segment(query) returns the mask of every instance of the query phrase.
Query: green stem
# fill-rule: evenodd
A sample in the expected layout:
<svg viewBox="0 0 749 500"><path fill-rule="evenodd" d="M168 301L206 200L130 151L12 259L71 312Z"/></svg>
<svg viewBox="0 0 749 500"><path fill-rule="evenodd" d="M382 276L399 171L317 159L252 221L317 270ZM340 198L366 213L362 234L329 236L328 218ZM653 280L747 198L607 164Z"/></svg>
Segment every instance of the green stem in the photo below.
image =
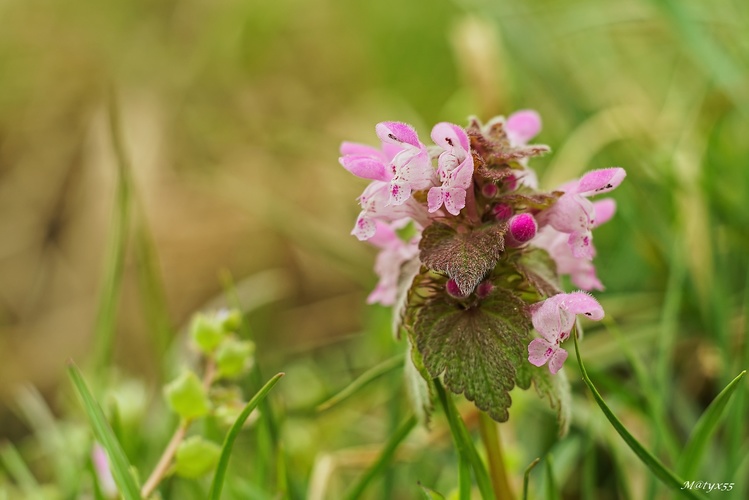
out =
<svg viewBox="0 0 749 500"><path fill-rule="evenodd" d="M487 453L489 465L489 474L497 497L504 499L513 499L515 497L510 486L503 458L501 437L498 431L496 422L484 412L479 411L479 424L480 434Z"/></svg>

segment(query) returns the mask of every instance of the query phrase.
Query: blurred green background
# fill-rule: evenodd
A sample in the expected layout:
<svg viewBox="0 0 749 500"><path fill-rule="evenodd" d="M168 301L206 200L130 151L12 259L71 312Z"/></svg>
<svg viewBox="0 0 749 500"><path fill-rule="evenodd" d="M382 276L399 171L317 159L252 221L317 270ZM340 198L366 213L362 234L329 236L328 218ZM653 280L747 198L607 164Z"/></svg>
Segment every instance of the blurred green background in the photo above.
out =
<svg viewBox="0 0 749 500"><path fill-rule="evenodd" d="M391 373L339 408L318 415L313 407L366 370L406 348L390 338L388 310L363 304L374 283L374 250L348 234L359 211L355 199L365 186L336 163L341 140L375 143L374 124L387 119L412 123L425 139L435 121L464 123L470 114L485 119L521 108L537 108L545 122L538 141L551 145L552 154L534 162L543 187L550 189L590 168L625 166L629 176L616 193L618 216L596 232L598 274L608 290L597 295L612 321L589 329L583 348L594 377L637 436L652 443L656 428L642 406L643 381L662 399L662 417L682 440L717 392L749 363L747 312L749 301L749 3L738 0L533 1L437 0L431 2L314 0L241 1L169 0L0 0L0 436L23 444L31 432L16 411L16 393L25 383L37 386L57 412L64 406L56 395L68 357L84 363L92 355L97 314L105 294L119 172L108 124L108 94L116 94L133 198L118 308L114 363L128 376L158 383L163 348L195 311L223 294L222 277L230 273L240 285L264 372L288 371L276 397L288 420L286 443L298 491L311 491L324 479L333 492L360 470L405 411L400 372ZM605 474L621 445L594 410L572 366L578 410L570 439L553 445L554 428L539 405L518 395L519 417L502 426L513 470L519 478L528 462L554 445L559 481L570 499L579 493L576 466L588 452L600 455L602 469L588 481L601 498L617 498L622 487ZM399 460L409 463L383 480L393 497L408 498L414 475L446 492L454 484L449 437L439 425ZM747 468L747 384L743 384L707 460L725 476L690 478L719 481ZM644 469L626 449L620 453L632 492L658 492ZM636 377L623 342L643 364L647 377ZM436 445L442 458L430 464L427 447Z"/></svg>

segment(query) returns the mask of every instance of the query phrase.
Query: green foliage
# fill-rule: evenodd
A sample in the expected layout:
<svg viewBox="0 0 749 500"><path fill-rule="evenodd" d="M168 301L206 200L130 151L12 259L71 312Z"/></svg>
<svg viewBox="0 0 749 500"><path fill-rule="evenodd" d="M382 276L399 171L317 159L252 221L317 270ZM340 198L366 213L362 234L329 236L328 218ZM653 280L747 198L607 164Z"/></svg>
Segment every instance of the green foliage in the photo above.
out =
<svg viewBox="0 0 749 500"><path fill-rule="evenodd" d="M447 273L449 277L454 279L463 294L470 294L487 273L495 267L504 248L504 234L508 228L502 224L493 224L464 232L460 232L445 224L439 223L433 223L424 231L420 244L420 257L423 264L433 270Z"/></svg>
<svg viewBox="0 0 749 500"><path fill-rule="evenodd" d="M535 249L518 254L516 265L518 270L534 290L540 293L543 298L554 295L563 291L560 286L555 262L550 257L546 251L542 249Z"/></svg>
<svg viewBox="0 0 749 500"><path fill-rule="evenodd" d="M212 353L223 340L225 333L222 320L214 315L199 314L194 317L191 325L190 332L191 337L201 351L207 354Z"/></svg>
<svg viewBox="0 0 749 500"><path fill-rule="evenodd" d="M171 409L183 419L190 420L201 417L207 414L211 407L211 403L207 396L206 391L198 377L194 372L188 370L183 372L180 376L165 386L164 393L167 401Z"/></svg>
<svg viewBox="0 0 749 500"><path fill-rule="evenodd" d="M250 341L242 341L232 337L229 337L218 346L215 355L215 359L217 366L219 376L230 378L239 376L249 365L255 349L254 343Z"/></svg>
<svg viewBox="0 0 749 500"><path fill-rule="evenodd" d="M512 402L508 392L516 385L524 389L530 386L530 376L518 377L518 367L525 362L526 347L530 341L529 321L524 309L526 305L509 290L498 289L478 306L465 309L442 297L431 299L418 312L413 330L415 344L422 356L425 368L433 378L444 374L445 385L453 392L463 394L479 408L487 412L496 420L502 422L509 418L508 409Z"/></svg>
<svg viewBox="0 0 749 500"><path fill-rule="evenodd" d="M220 446L199 436L193 436L183 441L179 446L176 452L174 470L176 474L182 477L193 479L199 478L214 469L218 462L221 451Z"/></svg>
<svg viewBox="0 0 749 500"><path fill-rule="evenodd" d="M127 500L140 500L140 494L138 486L132 474L130 463L121 446L105 417L98 403L94 398L85 382L82 375L76 366L71 363L68 370L71 379L81 399L92 428L97 439L106 451L109 461L112 474L122 496Z"/></svg>

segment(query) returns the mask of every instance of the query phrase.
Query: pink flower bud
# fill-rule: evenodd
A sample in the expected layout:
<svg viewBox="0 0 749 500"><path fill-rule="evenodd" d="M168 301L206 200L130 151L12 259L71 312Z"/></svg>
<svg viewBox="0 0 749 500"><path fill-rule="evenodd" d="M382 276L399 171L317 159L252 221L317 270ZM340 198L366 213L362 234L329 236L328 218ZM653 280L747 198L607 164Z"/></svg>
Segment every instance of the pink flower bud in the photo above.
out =
<svg viewBox="0 0 749 500"><path fill-rule="evenodd" d="M446 290L449 295L455 298L465 298L467 295L463 294L454 278L450 278L446 284Z"/></svg>
<svg viewBox="0 0 749 500"><path fill-rule="evenodd" d="M508 190L513 191L516 189L518 181L517 177L514 175L510 175L504 179L505 186Z"/></svg>
<svg viewBox="0 0 749 500"><path fill-rule="evenodd" d="M503 221L509 219L512 215L513 211L512 207L506 204L502 203L497 203L492 209L496 219L499 221Z"/></svg>
<svg viewBox="0 0 749 500"><path fill-rule="evenodd" d="M538 227L536 222L532 215L527 213L523 213L515 216L509 221L509 235L508 242L512 247L530 241L536 234Z"/></svg>
<svg viewBox="0 0 749 500"><path fill-rule="evenodd" d="M494 290L495 286L489 281L485 281L480 283L476 289L476 293L478 297L482 299L486 297Z"/></svg>
<svg viewBox="0 0 749 500"><path fill-rule="evenodd" d="M482 188L482 193L485 198L491 198L495 197L499 190L497 186L496 185L492 183L487 183L489 184L485 184Z"/></svg>

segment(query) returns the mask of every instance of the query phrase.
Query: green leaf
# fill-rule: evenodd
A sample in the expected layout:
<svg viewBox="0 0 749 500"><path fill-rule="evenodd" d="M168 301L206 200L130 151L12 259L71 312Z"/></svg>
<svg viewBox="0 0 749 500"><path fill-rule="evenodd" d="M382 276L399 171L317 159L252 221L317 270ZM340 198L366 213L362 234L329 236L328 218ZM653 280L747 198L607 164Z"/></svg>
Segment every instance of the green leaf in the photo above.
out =
<svg viewBox="0 0 749 500"><path fill-rule="evenodd" d="M254 343L250 341L242 341L233 337L226 338L218 347L215 356L219 377L235 377L241 374L249 364L255 349Z"/></svg>
<svg viewBox="0 0 749 500"><path fill-rule="evenodd" d="M701 499L705 497L690 489L682 489L684 481L667 468L654 456L646 449L642 445L626 428L614 414L605 402L589 377L585 368L579 351L579 347L577 337L577 333L574 328L571 335L574 341L575 350L583 380L590 390L596 402L606 417L622 438L643 463L667 486L687 497L694 499Z"/></svg>
<svg viewBox="0 0 749 500"><path fill-rule="evenodd" d="M421 490L424 498L427 500L444 500L445 498L443 495L432 489L425 486L420 482L417 483Z"/></svg>
<svg viewBox="0 0 749 500"><path fill-rule="evenodd" d="M333 396L317 406L316 410L320 412L325 411L334 406L347 399L369 383L386 374L400 367L403 361L403 355L399 354L367 370L344 388Z"/></svg>
<svg viewBox="0 0 749 500"><path fill-rule="evenodd" d="M563 292L560 286L555 262L544 249L528 249L520 253L516 265L517 269L533 289L537 291L541 297L549 297Z"/></svg>
<svg viewBox="0 0 749 500"><path fill-rule="evenodd" d="M455 280L461 292L466 295L470 294L487 273L495 267L504 248L504 234L508 227L504 224L494 224L463 233L458 232L446 224L436 222L425 228L420 244L420 257L423 264L432 270L446 273Z"/></svg>
<svg viewBox="0 0 749 500"><path fill-rule="evenodd" d="M190 420L206 415L210 409L210 402L206 394L205 389L195 373L191 371L186 371L172 382L165 386L164 390L167 401L171 409L183 419Z"/></svg>
<svg viewBox="0 0 749 500"><path fill-rule="evenodd" d="M516 384L526 390L530 385L529 371L518 369L526 363L526 346L530 342L529 321L523 301L506 289L498 288L478 306L465 309L440 297L431 298L422 306L417 315L413 333L416 345L423 358L425 368L432 377L438 377L444 373L444 383L454 393L462 393L480 409L485 411L497 421L504 422L509 418L508 409L512 403L509 392Z"/></svg>
<svg viewBox="0 0 749 500"><path fill-rule="evenodd" d="M220 500L224 480L232 450L235 441L245 422L252 412L266 397L269 392L285 373L278 373L267 382L253 397L247 404L228 432L222 446L221 453L211 487L210 500Z"/></svg>
<svg viewBox="0 0 749 500"><path fill-rule="evenodd" d="M191 479L196 479L206 474L216 466L222 449L215 443L207 440L199 436L192 436L181 443L177 450L175 457L175 473L180 476Z"/></svg>
<svg viewBox="0 0 749 500"><path fill-rule="evenodd" d="M546 482L546 491L545 496L546 500L561 500L561 496L553 473L553 462L552 455L547 454L545 462Z"/></svg>
<svg viewBox="0 0 749 500"><path fill-rule="evenodd" d="M103 411L90 392L78 368L72 362L68 368L70 376L83 402L83 405L92 426L95 436L107 453L112 474L122 496L127 500L141 500L139 488L131 473L131 466L121 446L104 416Z"/></svg>
<svg viewBox="0 0 749 500"><path fill-rule="evenodd" d="M428 426L431 414L433 410L433 396L431 384L431 380L423 365L423 361L421 355L409 339L409 355L406 356L404 372L407 394L413 410L420 424Z"/></svg>
<svg viewBox="0 0 749 500"><path fill-rule="evenodd" d="M711 437L714 433L734 392L739 387L739 383L747 373L743 371L720 392L704 412L693 429L677 465L677 469L682 476L688 478L695 477L703 453Z"/></svg>

